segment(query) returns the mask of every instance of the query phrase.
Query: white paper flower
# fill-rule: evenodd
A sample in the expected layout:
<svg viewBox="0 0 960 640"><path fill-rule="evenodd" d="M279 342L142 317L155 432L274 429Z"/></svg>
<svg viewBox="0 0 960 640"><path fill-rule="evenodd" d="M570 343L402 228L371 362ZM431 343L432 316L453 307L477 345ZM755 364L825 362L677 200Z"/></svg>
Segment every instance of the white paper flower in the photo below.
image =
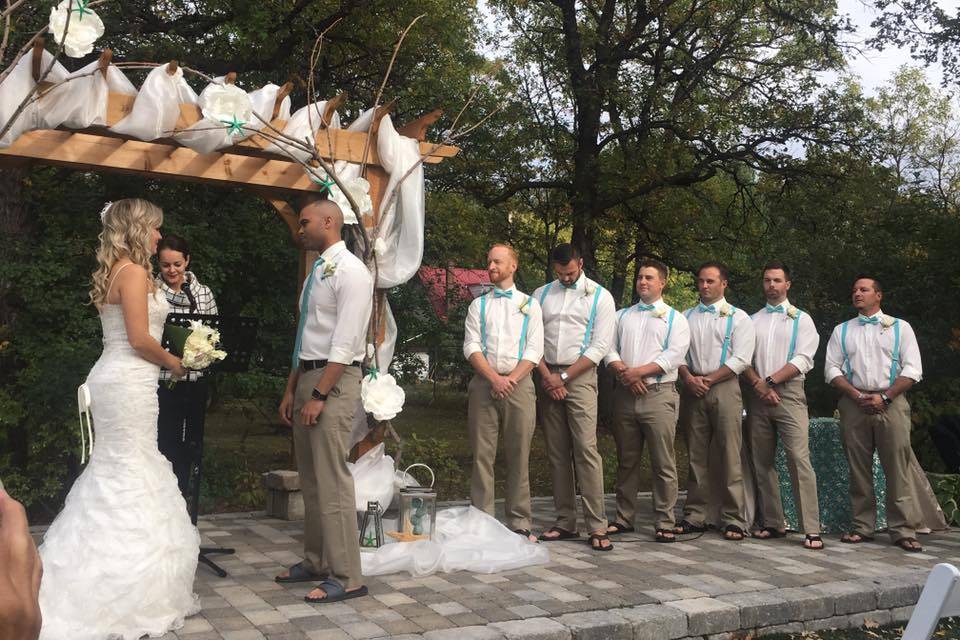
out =
<svg viewBox="0 0 960 640"><path fill-rule="evenodd" d="M383 257L387 251L387 247L385 242L382 237L377 237L374 243L374 253L379 257Z"/></svg>
<svg viewBox="0 0 960 640"><path fill-rule="evenodd" d="M65 39L63 43L65 52L69 57L80 58L92 52L94 42L104 34L104 24L96 12L91 9L87 8L88 0L64 0L51 10L49 28L57 44L61 44L66 29ZM72 12L68 28L67 26L67 16Z"/></svg>
<svg viewBox="0 0 960 640"><path fill-rule="evenodd" d="M198 104L204 117L210 119L215 120L228 126L232 123L249 124L253 118L253 106L249 96L246 92L232 84L210 84L201 94L198 100ZM230 130L233 134L239 125Z"/></svg>
<svg viewBox="0 0 960 640"><path fill-rule="evenodd" d="M363 379L361 387L361 399L365 411L372 414L376 420L382 421L391 419L401 412L405 399L405 394L392 375L372 373Z"/></svg>
<svg viewBox="0 0 960 640"><path fill-rule="evenodd" d="M372 199L369 194L370 186L368 181L360 177L345 179L345 185L360 209L359 213L354 212L343 192L335 185L330 188L330 199L337 203L344 215L344 224L358 224L361 216L371 213L373 209Z"/></svg>

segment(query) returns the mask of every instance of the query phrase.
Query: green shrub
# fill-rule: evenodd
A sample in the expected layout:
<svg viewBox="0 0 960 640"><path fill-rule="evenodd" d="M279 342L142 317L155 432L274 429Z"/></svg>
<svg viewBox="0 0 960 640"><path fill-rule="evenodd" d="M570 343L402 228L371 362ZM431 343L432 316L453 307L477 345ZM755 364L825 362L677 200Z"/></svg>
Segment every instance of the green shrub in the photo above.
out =
<svg viewBox="0 0 960 640"><path fill-rule="evenodd" d="M947 524L951 526L960 526L960 474L949 474L927 473L928 478L935 495L943 511Z"/></svg>

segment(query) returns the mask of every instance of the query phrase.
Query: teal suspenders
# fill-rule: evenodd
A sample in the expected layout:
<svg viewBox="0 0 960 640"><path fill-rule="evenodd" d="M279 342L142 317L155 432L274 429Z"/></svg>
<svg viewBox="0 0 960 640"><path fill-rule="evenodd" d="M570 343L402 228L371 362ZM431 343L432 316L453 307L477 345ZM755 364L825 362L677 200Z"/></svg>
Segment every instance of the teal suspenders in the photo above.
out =
<svg viewBox="0 0 960 640"><path fill-rule="evenodd" d="M725 365L730 344L734 321L734 316L737 309L731 306L731 310L726 325L720 361L720 367Z"/></svg>
<svg viewBox="0 0 960 640"><path fill-rule="evenodd" d="M895 319L893 324L894 338L889 377L889 386L893 385L901 368L900 339L900 319ZM841 349L844 360L843 366L846 370L846 377L848 381L852 381L853 374L850 359L847 351L846 344L847 327L849 320L843 323L841 330Z"/></svg>
<svg viewBox="0 0 960 640"><path fill-rule="evenodd" d="M489 294L485 294L480 301L480 325L482 352L486 358L488 349L487 342L486 319L486 307L487 299ZM529 310L524 316L522 325L518 356L518 360L522 359L523 351L524 353L529 321ZM527 303L529 307L530 296L527 296Z"/></svg>

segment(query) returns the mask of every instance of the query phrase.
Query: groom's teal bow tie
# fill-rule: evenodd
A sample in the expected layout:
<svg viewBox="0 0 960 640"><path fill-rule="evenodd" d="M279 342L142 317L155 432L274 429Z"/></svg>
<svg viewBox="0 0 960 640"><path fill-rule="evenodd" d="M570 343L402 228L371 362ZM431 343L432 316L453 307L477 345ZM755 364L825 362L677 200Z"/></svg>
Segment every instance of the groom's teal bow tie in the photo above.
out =
<svg viewBox="0 0 960 640"><path fill-rule="evenodd" d="M775 306L768 304L766 306L766 311L769 313L785 313L785 310L783 304Z"/></svg>
<svg viewBox="0 0 960 640"><path fill-rule="evenodd" d="M708 313L715 314L717 311L716 306L712 304L708 306L701 303L698 306L698 311L702 313Z"/></svg>
<svg viewBox="0 0 960 640"><path fill-rule="evenodd" d="M879 323L880 319L878 315L870 317L863 316L859 314L858 319L860 325L864 325L869 324L874 325Z"/></svg>
<svg viewBox="0 0 960 640"><path fill-rule="evenodd" d="M641 302L636 305L637 309L641 311L651 311L655 309L655 304L646 304Z"/></svg>
<svg viewBox="0 0 960 640"><path fill-rule="evenodd" d="M575 280L574 282L569 284L561 282L561 285L566 289L576 289L577 287L577 283Z"/></svg>
<svg viewBox="0 0 960 640"><path fill-rule="evenodd" d="M512 298L513 290L505 290L494 288L494 297L497 298L505 297L506 298Z"/></svg>

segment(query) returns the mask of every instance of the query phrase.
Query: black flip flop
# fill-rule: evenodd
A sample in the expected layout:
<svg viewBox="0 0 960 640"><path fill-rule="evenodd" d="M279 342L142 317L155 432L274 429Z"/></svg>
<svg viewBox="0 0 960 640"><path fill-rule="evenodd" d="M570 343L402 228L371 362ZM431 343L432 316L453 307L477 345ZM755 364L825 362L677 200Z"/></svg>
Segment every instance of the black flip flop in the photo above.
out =
<svg viewBox="0 0 960 640"><path fill-rule="evenodd" d="M307 570L304 566L302 561L290 567L288 571L289 575L285 577L279 576L275 576L275 582L283 584L288 583L315 582L324 578L322 576Z"/></svg>
<svg viewBox="0 0 960 640"><path fill-rule="evenodd" d="M609 524L608 526L607 535L616 535L626 533L630 533L635 532L635 528L632 526L623 524L615 521L615 522ZM614 529L613 531L610 531L610 527Z"/></svg>
<svg viewBox="0 0 960 640"><path fill-rule="evenodd" d="M604 552L613 551L613 545L611 544L606 547L602 547L602 541L605 540L609 541L609 536L605 534L591 534L588 539L588 544L593 551ZM598 542L597 546L592 545L594 540Z"/></svg>
<svg viewBox="0 0 960 640"><path fill-rule="evenodd" d="M326 595L322 598L312 598L305 596L304 601L308 603L317 604L331 603L364 596L368 595L368 588L364 586L352 591L347 591L340 583L335 580L329 578L316 585L319 588L323 589Z"/></svg>
<svg viewBox="0 0 960 640"><path fill-rule="evenodd" d="M676 534L672 529L664 529L658 528L655 532L655 536L654 540L658 543L673 543L677 541ZM666 534L670 534L671 537L667 537Z"/></svg>
<svg viewBox="0 0 960 640"><path fill-rule="evenodd" d="M695 525L687 520L683 520L674 531L675 534L681 534L702 533L706 531L706 526L700 525Z"/></svg>
<svg viewBox="0 0 960 640"><path fill-rule="evenodd" d="M821 537L822 536L811 534L806 534L804 544L804 548L808 550L818 551L822 550L825 546ZM817 547L813 547L808 545L808 543L812 543L814 542L820 542L821 546Z"/></svg>
<svg viewBox="0 0 960 640"><path fill-rule="evenodd" d="M745 532L739 526L735 525L727 525L723 531L723 536L725 540L732 541L742 541L745 536ZM730 537L726 534L732 534L730 533L740 536L738 537Z"/></svg>
<svg viewBox="0 0 960 640"><path fill-rule="evenodd" d="M538 540L545 542L559 541L564 540L576 539L580 538L579 533L570 531L557 526L554 526L545 533L538 536ZM552 533L555 532L559 535L553 536L547 536L546 533Z"/></svg>

